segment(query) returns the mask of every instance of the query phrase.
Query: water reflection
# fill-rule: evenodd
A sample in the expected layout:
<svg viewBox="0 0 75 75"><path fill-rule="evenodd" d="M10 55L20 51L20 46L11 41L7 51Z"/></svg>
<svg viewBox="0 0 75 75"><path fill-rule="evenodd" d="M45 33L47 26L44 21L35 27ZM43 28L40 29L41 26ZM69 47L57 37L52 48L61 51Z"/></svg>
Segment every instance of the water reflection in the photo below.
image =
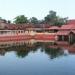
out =
<svg viewBox="0 0 75 75"><path fill-rule="evenodd" d="M4 42L0 42L0 75L57 75L55 74L60 75L67 75L65 74L71 75L75 75L75 54L74 56L75 52L75 44L70 44L67 42L57 42L46 40L48 41L44 40L45 41L41 40L24 40L20 41L12 41Z"/></svg>
<svg viewBox="0 0 75 75"><path fill-rule="evenodd" d="M14 41L4 42L0 42L0 55L4 56L7 52L9 52L14 51L17 57L22 58L26 57L26 55L27 57L30 52L36 52L40 47L40 51L43 52L48 55L50 59L56 58L56 57L68 55L68 54L73 53L74 55L75 51L75 44L70 45L69 43L65 42L57 42L51 41L53 42L47 41L42 41L41 39L41 43L38 39L37 41L35 40L25 40L21 41Z"/></svg>

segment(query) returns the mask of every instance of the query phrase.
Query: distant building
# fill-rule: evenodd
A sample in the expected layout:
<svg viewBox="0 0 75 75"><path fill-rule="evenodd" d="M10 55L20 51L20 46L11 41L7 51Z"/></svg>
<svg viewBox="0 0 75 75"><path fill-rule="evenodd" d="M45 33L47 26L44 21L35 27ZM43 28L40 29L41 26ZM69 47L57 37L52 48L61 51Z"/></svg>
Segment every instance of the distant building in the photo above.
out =
<svg viewBox="0 0 75 75"><path fill-rule="evenodd" d="M68 20L67 24L75 24L75 19L70 19L72 20Z"/></svg>
<svg viewBox="0 0 75 75"><path fill-rule="evenodd" d="M67 24L69 25L64 25L61 27L60 28L58 32L57 31L58 40L61 41L73 41L71 40L75 41L75 25L73 24Z"/></svg>

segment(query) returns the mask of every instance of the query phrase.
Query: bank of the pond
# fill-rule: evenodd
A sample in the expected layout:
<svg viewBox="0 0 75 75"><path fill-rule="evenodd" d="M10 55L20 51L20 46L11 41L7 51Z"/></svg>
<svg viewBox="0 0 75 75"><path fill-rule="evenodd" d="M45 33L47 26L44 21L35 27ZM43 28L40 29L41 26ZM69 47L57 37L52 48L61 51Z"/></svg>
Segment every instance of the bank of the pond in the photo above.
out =
<svg viewBox="0 0 75 75"><path fill-rule="evenodd" d="M56 40L56 36L55 35L47 34L35 34L37 35L32 36L34 35L8 35L0 36L0 41L10 41L23 40L35 39L36 40Z"/></svg>

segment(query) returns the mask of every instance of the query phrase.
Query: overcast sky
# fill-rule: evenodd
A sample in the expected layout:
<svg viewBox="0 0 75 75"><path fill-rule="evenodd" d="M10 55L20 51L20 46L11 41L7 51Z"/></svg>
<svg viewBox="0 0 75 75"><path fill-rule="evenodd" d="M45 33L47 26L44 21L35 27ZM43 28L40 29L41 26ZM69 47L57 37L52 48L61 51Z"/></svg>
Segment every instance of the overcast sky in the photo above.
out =
<svg viewBox="0 0 75 75"><path fill-rule="evenodd" d="M50 10L53 10L57 12L57 14L61 16L62 17L68 17L72 19L74 19L75 17L75 0L0 0L0 17L4 18L8 20L13 20L13 18L19 15L23 15L23 14L27 17L29 18L35 16L33 17L37 17L39 19L43 19L45 15L46 16Z"/></svg>

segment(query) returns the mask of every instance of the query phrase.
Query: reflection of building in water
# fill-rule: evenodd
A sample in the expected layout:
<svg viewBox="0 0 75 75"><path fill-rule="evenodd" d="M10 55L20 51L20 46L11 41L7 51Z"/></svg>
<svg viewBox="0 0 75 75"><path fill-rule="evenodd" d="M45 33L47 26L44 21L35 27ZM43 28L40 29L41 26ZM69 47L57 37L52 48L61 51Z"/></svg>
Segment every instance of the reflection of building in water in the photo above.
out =
<svg viewBox="0 0 75 75"><path fill-rule="evenodd" d="M67 49L63 49L64 53L64 55L68 55L69 53Z"/></svg>
<svg viewBox="0 0 75 75"><path fill-rule="evenodd" d="M8 52L14 51L15 52L17 56L22 57L24 57L28 55L28 53L37 51L39 48L42 48L44 52L46 50L47 46L55 44L53 42L49 42L45 41L46 42L43 41L39 42L39 40L35 41L36 40L28 40L30 41L27 40L25 41L18 41L4 42L0 42L0 55L4 55ZM57 53L56 54L60 51L56 51ZM53 53L48 53L51 54L53 55ZM40 49L40 51L41 51L41 50ZM47 52L48 52L48 51L47 50Z"/></svg>
<svg viewBox="0 0 75 75"><path fill-rule="evenodd" d="M29 45L35 43L35 42L31 40L30 41L28 40L23 41L25 40L21 41L12 41L4 42L0 42L0 48L5 47L17 46L26 44Z"/></svg>
<svg viewBox="0 0 75 75"><path fill-rule="evenodd" d="M75 44L72 44L72 45L67 42L57 42L56 45L51 46L49 47L56 48L54 47L59 48L57 47L64 49L62 50L67 50L66 53L68 51L70 53L75 54Z"/></svg>
<svg viewBox="0 0 75 75"><path fill-rule="evenodd" d="M53 41L51 42L47 40L37 40L31 39L33 40L29 40L15 41L1 42L0 43L0 55L4 55L8 52L11 51L15 51L15 53L19 56L23 56L21 57L27 56L29 52L33 51L37 51L39 47L40 48L42 49L42 52L44 52L50 56L52 58L53 58L63 55L67 55L69 51L69 55L70 53L75 54L75 44L72 44L72 45L67 42L55 42Z"/></svg>
<svg viewBox="0 0 75 75"><path fill-rule="evenodd" d="M71 45L67 42L56 42L56 43L52 41L53 42L51 42L47 40L48 41L44 40L37 40L31 39L33 40L28 40L16 41L12 41L4 42L0 42L0 48L5 48L15 46L22 46L23 45L29 47L34 47L37 42L41 42L41 44L46 44L44 46L48 45L46 46L50 45L48 46L55 48L59 47L67 50L70 52L75 52L75 44Z"/></svg>
<svg viewBox="0 0 75 75"><path fill-rule="evenodd" d="M54 43L54 41L44 40L38 40L30 39L32 40L27 40L15 41L2 42L0 42L0 48L9 47L16 46L25 45L29 47L30 45L30 47L34 45L35 43L40 42L47 42L45 43L50 42Z"/></svg>

